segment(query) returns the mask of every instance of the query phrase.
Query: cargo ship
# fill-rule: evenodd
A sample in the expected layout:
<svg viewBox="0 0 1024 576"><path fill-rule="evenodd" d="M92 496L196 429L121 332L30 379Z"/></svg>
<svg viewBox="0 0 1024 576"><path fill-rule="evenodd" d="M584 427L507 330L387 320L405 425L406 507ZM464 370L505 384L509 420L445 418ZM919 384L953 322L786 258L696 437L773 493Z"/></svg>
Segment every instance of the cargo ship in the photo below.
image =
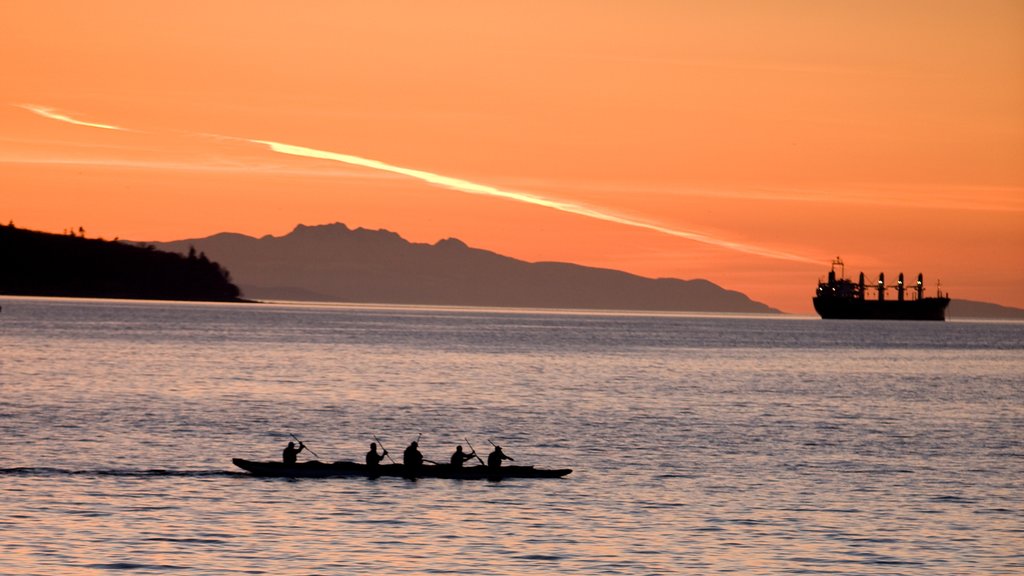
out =
<svg viewBox="0 0 1024 576"><path fill-rule="evenodd" d="M886 286L884 273L880 274L876 285L867 285L862 271L859 276L859 281L855 282L845 277L845 267L840 257L833 260L827 281L819 281L816 294L812 299L815 310L822 319L920 320L944 321L946 309L950 301L949 296L937 288L935 297L924 297L923 274L918 274L916 286L908 290L904 283L904 275L900 273L896 285ZM887 299L887 290L894 288L896 292L896 299Z"/></svg>

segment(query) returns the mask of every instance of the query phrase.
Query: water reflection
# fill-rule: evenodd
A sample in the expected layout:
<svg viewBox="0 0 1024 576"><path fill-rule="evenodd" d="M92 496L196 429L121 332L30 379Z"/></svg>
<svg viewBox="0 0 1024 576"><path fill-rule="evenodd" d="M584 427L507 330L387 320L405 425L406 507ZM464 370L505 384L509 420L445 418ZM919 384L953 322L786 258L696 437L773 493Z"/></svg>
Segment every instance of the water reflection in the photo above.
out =
<svg viewBox="0 0 1024 576"><path fill-rule="evenodd" d="M990 573L1021 568L1019 529L1024 511L1017 484L1022 475L1024 339L1020 326L951 323L919 329L895 327L883 339L869 322L837 335L813 320L563 315L149 304L50 302L5 299L0 346L0 469L0 573L64 572L435 573L545 574L554 573ZM576 468L567 481L331 480L257 479L233 471L230 458L277 459L291 432L308 442L324 460L361 460L374 437L395 451L417 438L425 458L444 461L464 438L494 439L519 461Z"/></svg>

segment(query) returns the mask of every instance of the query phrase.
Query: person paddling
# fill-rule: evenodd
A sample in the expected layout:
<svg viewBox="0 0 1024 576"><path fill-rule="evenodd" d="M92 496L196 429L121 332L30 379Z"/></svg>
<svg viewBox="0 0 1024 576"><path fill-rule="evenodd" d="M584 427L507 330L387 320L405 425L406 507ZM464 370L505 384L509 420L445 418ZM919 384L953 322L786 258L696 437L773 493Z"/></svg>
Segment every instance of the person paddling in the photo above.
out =
<svg viewBox="0 0 1024 576"><path fill-rule="evenodd" d="M297 460L297 455L305 449L307 448L305 446L300 440L298 449L296 448L294 442L289 442L287 446L283 449L282 456L282 460L284 464L295 464Z"/></svg>
<svg viewBox="0 0 1024 576"><path fill-rule="evenodd" d="M454 470L462 467L464 462L475 457L476 456L475 451L469 454L465 454L461 445L458 445L455 451L452 455L450 461L451 466Z"/></svg>
<svg viewBox="0 0 1024 576"><path fill-rule="evenodd" d="M386 449L383 449L383 452L378 454L376 441L375 442L370 443L370 449L366 454L365 460L367 468L375 469L388 453Z"/></svg>
<svg viewBox="0 0 1024 576"><path fill-rule="evenodd" d="M403 464L406 470L406 476L409 478L415 478L423 461L422 455L418 449L418 441L413 441L405 450L403 454Z"/></svg>
<svg viewBox="0 0 1024 576"><path fill-rule="evenodd" d="M514 461L514 459L504 454L500 446L495 445L493 451L488 455L487 464L488 468L494 471L500 468L502 460Z"/></svg>

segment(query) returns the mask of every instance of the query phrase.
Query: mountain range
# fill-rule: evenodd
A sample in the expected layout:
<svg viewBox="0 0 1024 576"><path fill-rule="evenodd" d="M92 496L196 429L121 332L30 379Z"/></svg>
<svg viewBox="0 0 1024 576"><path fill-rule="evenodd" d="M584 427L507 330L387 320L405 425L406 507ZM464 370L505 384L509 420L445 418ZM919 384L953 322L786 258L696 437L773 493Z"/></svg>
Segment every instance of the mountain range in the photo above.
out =
<svg viewBox="0 0 1024 576"><path fill-rule="evenodd" d="M952 299L947 310L947 319L953 319L970 318L981 319L1024 320L1024 309L1004 306L992 303L958 299Z"/></svg>
<svg viewBox="0 0 1024 576"><path fill-rule="evenodd" d="M159 249L181 253L198 250L226 266L245 297L258 299L465 306L755 313L780 313L776 309L703 279L647 278L620 271L556 262L527 262L471 247L453 237L433 244L413 243L388 230L351 229L341 223L312 226L299 225L287 235L256 238L236 233L222 233L204 238L145 243Z"/></svg>
<svg viewBox="0 0 1024 576"><path fill-rule="evenodd" d="M472 247L452 237L432 244L410 242L388 230L351 229L341 223L312 226L299 225L290 233L280 237L268 235L258 238L235 233L222 233L203 238L141 244L186 255L196 249L225 266L246 297L265 300L281 300L469 306L754 313L780 313L775 309L706 280L651 279L620 271L555 262L530 263ZM1024 320L1024 309L977 301L954 299L947 310L948 319L985 319Z"/></svg>

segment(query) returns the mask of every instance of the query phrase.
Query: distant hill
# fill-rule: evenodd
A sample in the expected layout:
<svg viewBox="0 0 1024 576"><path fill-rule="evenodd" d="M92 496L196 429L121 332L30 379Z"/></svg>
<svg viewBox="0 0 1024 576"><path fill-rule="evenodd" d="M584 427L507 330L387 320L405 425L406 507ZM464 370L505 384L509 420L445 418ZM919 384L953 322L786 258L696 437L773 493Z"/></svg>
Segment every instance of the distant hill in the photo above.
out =
<svg viewBox="0 0 1024 576"><path fill-rule="evenodd" d="M9 225L0 227L0 294L19 295L209 301L240 301L240 291L230 280L227 271L204 255L193 252L188 256L114 241L106 241L67 234L61 235L25 230Z"/></svg>
<svg viewBox="0 0 1024 576"><path fill-rule="evenodd" d="M384 230L351 229L340 223L317 226L298 226L284 237L265 236L259 239L239 234L224 233L204 238L153 244L164 250L183 252L193 246L226 265L249 298L412 304L514 307L774 313L779 311L705 280L651 279L619 271L554 262L530 263L471 247L456 239L446 239L433 244L410 243L397 234Z"/></svg>
<svg viewBox="0 0 1024 576"><path fill-rule="evenodd" d="M1009 307L991 303L967 300L952 299L947 310L947 319L967 319L972 318L985 319L1024 320L1024 309Z"/></svg>

